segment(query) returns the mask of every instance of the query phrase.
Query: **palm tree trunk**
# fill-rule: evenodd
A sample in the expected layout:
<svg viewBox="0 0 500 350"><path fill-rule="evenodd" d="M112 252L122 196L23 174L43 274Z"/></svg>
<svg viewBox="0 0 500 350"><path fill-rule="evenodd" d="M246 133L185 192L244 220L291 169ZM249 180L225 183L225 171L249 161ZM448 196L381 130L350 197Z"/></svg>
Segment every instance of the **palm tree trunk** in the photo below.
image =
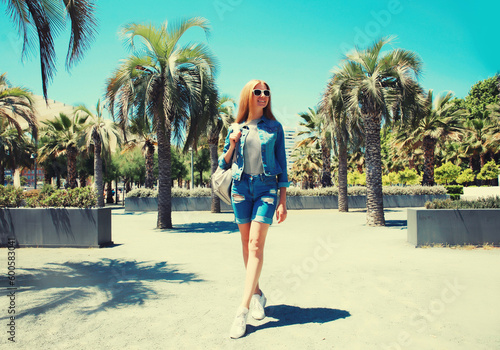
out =
<svg viewBox="0 0 500 350"><path fill-rule="evenodd" d="M348 207L347 174L348 163L347 158L347 147L342 141L339 145L339 159L338 188L339 192L338 201L338 208L339 212L348 212Z"/></svg>
<svg viewBox="0 0 500 350"><path fill-rule="evenodd" d="M76 161L77 151L75 147L71 146L70 145L67 149L68 167L68 187L72 189L77 187L77 183L76 180L77 176L76 165Z"/></svg>
<svg viewBox="0 0 500 350"><path fill-rule="evenodd" d="M168 229L172 228L171 209L171 157L170 142L171 132L170 127L165 125L165 117L163 111L159 111L159 115L156 119L158 124L157 127L158 155L159 180L158 193L158 209L157 228L162 229Z"/></svg>
<svg viewBox="0 0 500 350"><path fill-rule="evenodd" d="M217 144L216 144L209 142L210 159L211 163L211 174L212 176L217 169L218 165L218 159ZM221 211L220 198L213 192L213 188L212 187L211 208L211 212L214 213L220 213Z"/></svg>
<svg viewBox="0 0 500 350"><path fill-rule="evenodd" d="M146 180L145 187L148 188L153 188L154 186L154 150L155 152L154 144L149 141L147 141L146 146L147 150L146 155Z"/></svg>
<svg viewBox="0 0 500 350"><path fill-rule="evenodd" d="M97 192L97 207L104 207L103 181L102 165L101 150L101 140L97 137L93 137L94 147L94 185Z"/></svg>
<svg viewBox="0 0 500 350"><path fill-rule="evenodd" d="M330 156L330 149L327 142L326 138L322 138L324 139L321 139L322 161L322 176L321 181L322 187L327 187L332 186L332 178L330 169L331 165Z"/></svg>
<svg viewBox="0 0 500 350"><path fill-rule="evenodd" d="M384 210L383 205L382 180L381 146L380 132L381 128L381 123L380 116L372 115L365 115L364 119L365 133L365 142L366 146L365 155L366 174L367 196L366 200L367 214L367 224L370 226L385 226Z"/></svg>
<svg viewBox="0 0 500 350"><path fill-rule="evenodd" d="M424 136L423 142L424 154L424 158L423 185L432 186L434 185L434 154L436 142L434 138L428 136Z"/></svg>
<svg viewBox="0 0 500 350"><path fill-rule="evenodd" d="M5 170L3 165L1 163L0 165L0 185L2 185L3 187L5 180Z"/></svg>

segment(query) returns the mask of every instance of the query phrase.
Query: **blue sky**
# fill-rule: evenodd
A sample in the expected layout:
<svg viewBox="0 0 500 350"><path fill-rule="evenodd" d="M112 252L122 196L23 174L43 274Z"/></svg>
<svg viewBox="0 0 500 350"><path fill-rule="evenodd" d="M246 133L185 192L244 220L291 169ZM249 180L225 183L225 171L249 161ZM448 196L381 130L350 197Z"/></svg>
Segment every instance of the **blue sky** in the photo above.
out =
<svg viewBox="0 0 500 350"><path fill-rule="evenodd" d="M401 0L375 1L272 1L249 0L170 1L144 0L139 2L97 1L98 34L92 46L81 62L68 73L64 67L69 33L61 33L56 41L59 69L49 88L49 98L68 104L85 104L92 109L104 93L106 79L129 52L118 35L121 26L129 22L162 24L166 19L170 21L197 16L207 17L213 27L207 41L201 29L191 29L185 39L191 41L206 41L219 62L218 84L221 92L229 95L237 100L242 87L250 79L263 79L269 83L273 92L273 110L278 119L288 126L296 126L299 120L298 113L316 105L334 67L338 65L346 51L357 45L363 48L383 36L396 35L397 39L390 45L416 52L425 63L420 81L425 89L432 89L437 93L450 90L458 97L464 97L475 82L488 78L500 71L498 37L498 28L494 23L500 9L498 1L461 2L442 0L405 1ZM6 8L3 2L0 6L0 72L7 72L9 80L15 85L25 86L41 96L41 82L38 55L21 62L21 44L14 27L5 13Z"/></svg>

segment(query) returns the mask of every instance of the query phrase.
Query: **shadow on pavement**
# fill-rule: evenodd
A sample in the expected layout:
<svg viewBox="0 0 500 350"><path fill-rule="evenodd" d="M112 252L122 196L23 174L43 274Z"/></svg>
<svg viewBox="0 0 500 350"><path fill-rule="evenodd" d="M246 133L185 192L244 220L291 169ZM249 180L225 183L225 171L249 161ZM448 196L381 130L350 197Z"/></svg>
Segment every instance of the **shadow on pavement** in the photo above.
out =
<svg viewBox="0 0 500 350"><path fill-rule="evenodd" d="M172 230L164 230L169 232L190 233L225 233L229 234L231 233L238 232L238 228L237 224L231 221L217 221L215 222L206 222L198 223L194 222L185 224L175 225Z"/></svg>
<svg viewBox="0 0 500 350"><path fill-rule="evenodd" d="M274 305L265 308L266 316L276 319L257 326L247 325L247 335L262 329L309 323L324 323L333 321L351 316L351 315L348 311L328 308L303 308L295 306L285 305Z"/></svg>
<svg viewBox="0 0 500 350"><path fill-rule="evenodd" d="M407 229L407 220L386 220L386 227L401 227L401 229Z"/></svg>
<svg viewBox="0 0 500 350"><path fill-rule="evenodd" d="M92 314L111 308L118 308L133 305L141 305L147 300L156 296L157 291L151 286L152 282L182 283L197 282L204 282L193 273L179 272L175 265L170 265L165 262L150 263L126 260L106 259L95 262L78 262L52 263L36 269L23 268L16 277L16 283L19 287L15 294L36 292L34 305L24 305L21 312L16 312L16 318L31 315L36 316L68 304L77 304L80 312L86 314Z"/></svg>

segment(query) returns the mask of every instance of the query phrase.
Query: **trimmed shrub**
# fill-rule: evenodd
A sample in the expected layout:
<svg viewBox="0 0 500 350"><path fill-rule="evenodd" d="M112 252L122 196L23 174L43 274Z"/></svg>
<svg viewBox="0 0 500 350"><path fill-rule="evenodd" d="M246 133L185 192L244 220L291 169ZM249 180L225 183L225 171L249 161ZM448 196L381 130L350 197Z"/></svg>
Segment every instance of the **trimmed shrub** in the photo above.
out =
<svg viewBox="0 0 500 350"><path fill-rule="evenodd" d="M130 197L157 197L157 191L153 190L154 189L142 188L137 188L139 189L134 189L127 193L127 198Z"/></svg>
<svg viewBox="0 0 500 350"><path fill-rule="evenodd" d="M0 185L0 207L18 207L21 205L23 198L23 193L22 189L15 187L11 185L6 186Z"/></svg>
<svg viewBox="0 0 500 350"><path fill-rule="evenodd" d="M454 164L450 162L446 162L446 163L436 168L435 169L434 175L436 183L441 184L446 184L454 182L458 177L460 173L461 168L457 165Z"/></svg>
<svg viewBox="0 0 500 350"><path fill-rule="evenodd" d="M495 197L488 197L470 201L466 200L453 200L449 199L443 200L434 200L425 204L426 209L500 209L500 195Z"/></svg>
<svg viewBox="0 0 500 350"><path fill-rule="evenodd" d="M410 186L383 186L383 195L435 195L446 194L446 189L442 186L429 186L414 185ZM287 188L287 196L338 196L338 187L336 186L321 188L307 189L303 189L294 186ZM204 197L211 196L211 188L196 188L192 190L181 188L172 188L172 197ZM146 189L134 189L127 194L127 198L136 197L157 197L157 191ZM362 196L366 195L366 186L348 186L348 196Z"/></svg>
<svg viewBox="0 0 500 350"><path fill-rule="evenodd" d="M469 183L474 181L475 177L474 173L473 173L472 169L468 168L467 168L457 177L456 182L460 184Z"/></svg>
<svg viewBox="0 0 500 350"><path fill-rule="evenodd" d="M49 207L66 207L89 208L97 206L97 196L93 187L87 186L87 187L64 190L54 190L51 192L48 190L44 192L32 193L35 191L32 191L25 193L25 202L26 206L31 208L40 207L48 208Z"/></svg>

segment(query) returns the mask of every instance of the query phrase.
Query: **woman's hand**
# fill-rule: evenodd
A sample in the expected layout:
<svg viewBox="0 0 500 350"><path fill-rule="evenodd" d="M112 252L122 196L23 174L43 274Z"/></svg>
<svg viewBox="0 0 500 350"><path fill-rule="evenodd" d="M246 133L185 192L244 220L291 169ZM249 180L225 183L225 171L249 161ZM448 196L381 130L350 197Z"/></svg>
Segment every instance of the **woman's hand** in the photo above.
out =
<svg viewBox="0 0 500 350"><path fill-rule="evenodd" d="M278 223L280 223L284 221L286 219L287 215L287 211L286 204L282 203L279 203L277 208L276 211L276 215Z"/></svg>
<svg viewBox="0 0 500 350"><path fill-rule="evenodd" d="M234 149L236 144L239 140L241 136L241 132L239 129L235 129L230 135L229 137L230 143L230 147Z"/></svg>

